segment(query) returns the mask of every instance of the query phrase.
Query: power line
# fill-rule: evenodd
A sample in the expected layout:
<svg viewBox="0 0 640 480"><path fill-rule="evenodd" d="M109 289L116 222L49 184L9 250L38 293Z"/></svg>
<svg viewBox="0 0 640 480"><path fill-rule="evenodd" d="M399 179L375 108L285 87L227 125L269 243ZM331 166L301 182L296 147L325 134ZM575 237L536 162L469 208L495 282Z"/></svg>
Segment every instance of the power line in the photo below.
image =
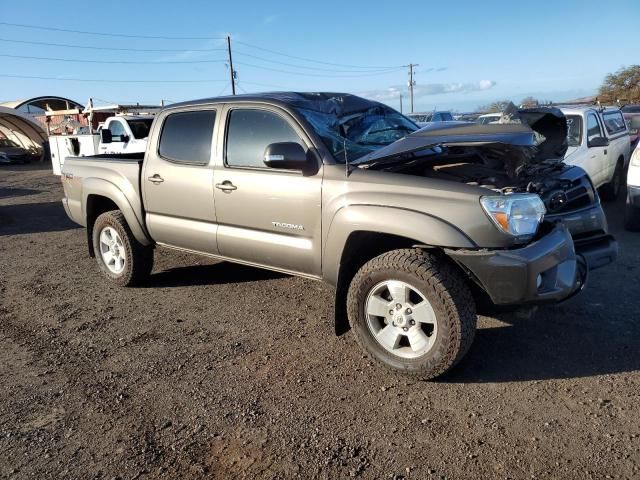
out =
<svg viewBox="0 0 640 480"><path fill-rule="evenodd" d="M0 77L8 78L29 79L47 80L56 81L94 82L97 83L211 83L228 82L228 80L207 79L199 80L178 80L166 79L160 80L156 79L152 80L130 79L125 80L117 79L97 79L75 78L63 78L39 76L11 75L12 74L0 74Z"/></svg>
<svg viewBox="0 0 640 480"><path fill-rule="evenodd" d="M81 63L114 64L191 64L214 63L224 63L225 60L221 59L211 60L199 60L177 61L137 61L105 60L92 60L67 58L47 57L29 56L5 54L0 54L0 57L35 60L54 61L62 62Z"/></svg>
<svg viewBox="0 0 640 480"><path fill-rule="evenodd" d="M76 30L67 29L34 25L21 24L5 22L0 22L0 25L22 28L31 29L51 31L70 33L101 36L129 38L152 39L175 40L225 40L221 37L185 37L163 36L150 36L144 35L122 34Z"/></svg>
<svg viewBox="0 0 640 480"><path fill-rule="evenodd" d="M352 68L367 69L374 69L397 68L404 68L404 66L394 65L396 66L361 66L355 65L334 63L321 61L287 54L273 50L268 49L258 46L254 45L244 42L236 40L235 42L251 48L286 57L304 61L309 62L332 66Z"/></svg>
<svg viewBox="0 0 640 480"><path fill-rule="evenodd" d="M176 53L199 52L203 52L224 51L224 48L194 49L153 49L131 48L104 47L66 44L19 40L0 38L0 42L5 42L25 44L45 46L50 47L49 46L82 49L96 50L111 51L125 51L148 52L172 52Z"/></svg>
<svg viewBox="0 0 640 480"><path fill-rule="evenodd" d="M280 69L257 65L244 62L236 62L236 64L242 65L246 67L255 68L271 71L293 75L312 77L317 77L344 78L348 78L363 77L383 75L389 73L393 73L397 71L397 69L388 70L384 71L373 72L369 72L358 74L341 75L329 74L318 74L303 72L299 72L283 70Z"/></svg>
<svg viewBox="0 0 640 480"><path fill-rule="evenodd" d="M297 68L310 70L331 72L344 73L363 73L363 70L345 70L308 66L278 61L250 54L242 51L234 50L234 52L237 56L237 54L271 63L282 65L289 66ZM371 70L371 74L378 71L383 72L397 70L405 67L388 67L386 68L382 68L378 70Z"/></svg>

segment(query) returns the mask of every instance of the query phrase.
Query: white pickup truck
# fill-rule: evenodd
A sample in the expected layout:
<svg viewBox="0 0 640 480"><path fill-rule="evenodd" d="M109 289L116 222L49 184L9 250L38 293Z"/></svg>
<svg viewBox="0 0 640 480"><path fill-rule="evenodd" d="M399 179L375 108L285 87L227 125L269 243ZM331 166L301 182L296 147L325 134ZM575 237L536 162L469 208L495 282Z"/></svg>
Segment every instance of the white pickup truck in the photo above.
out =
<svg viewBox="0 0 640 480"><path fill-rule="evenodd" d="M600 189L600 196L605 200L613 200L618 196L624 184L624 173L630 157L630 145L629 132L621 111L617 108L602 109L597 107L577 107L573 108L560 108L567 118L568 127L568 148L564 161L567 164L581 167L588 173L595 187Z"/></svg>
<svg viewBox="0 0 640 480"><path fill-rule="evenodd" d="M99 148L99 154L142 153L146 151L147 140L152 122L154 116L148 115L137 115L135 116L116 116L108 118L100 131L101 138Z"/></svg>
<svg viewBox="0 0 640 480"><path fill-rule="evenodd" d="M152 115L128 115L126 116L113 116L106 119L104 125L100 127L97 133L89 133L89 127L84 127L76 133L68 135L51 135L49 140L54 175L60 175L66 156L93 156L99 154L107 155L116 154L122 154L145 153L147 141L153 117Z"/></svg>

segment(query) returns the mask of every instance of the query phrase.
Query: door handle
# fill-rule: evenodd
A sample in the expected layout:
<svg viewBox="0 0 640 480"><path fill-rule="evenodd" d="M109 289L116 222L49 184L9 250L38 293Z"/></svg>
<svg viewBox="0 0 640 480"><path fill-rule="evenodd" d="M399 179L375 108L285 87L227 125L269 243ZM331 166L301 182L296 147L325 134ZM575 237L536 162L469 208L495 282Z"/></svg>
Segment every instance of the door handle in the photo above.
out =
<svg viewBox="0 0 640 480"><path fill-rule="evenodd" d="M148 177L148 180L155 184L161 183L165 180L158 174L154 174L153 176Z"/></svg>
<svg viewBox="0 0 640 480"><path fill-rule="evenodd" d="M237 187L227 180L228 181L224 181L221 183L216 184L215 187L226 192L229 192L237 189Z"/></svg>

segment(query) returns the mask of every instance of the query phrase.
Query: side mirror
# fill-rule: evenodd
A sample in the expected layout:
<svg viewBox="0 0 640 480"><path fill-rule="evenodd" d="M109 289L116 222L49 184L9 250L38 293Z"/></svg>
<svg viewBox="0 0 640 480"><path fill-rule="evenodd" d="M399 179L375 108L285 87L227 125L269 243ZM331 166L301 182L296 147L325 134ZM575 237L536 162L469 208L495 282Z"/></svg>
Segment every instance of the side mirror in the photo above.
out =
<svg viewBox="0 0 640 480"><path fill-rule="evenodd" d="M631 118L629 124L630 129L634 129L636 130L640 129L640 116L635 116Z"/></svg>
<svg viewBox="0 0 640 480"><path fill-rule="evenodd" d="M293 142L281 142L279 143L273 143L267 146L264 153L264 163L269 167L273 168L297 170L304 170L309 164L306 151L300 144Z"/></svg>
<svg viewBox="0 0 640 480"><path fill-rule="evenodd" d="M121 142L125 143L129 142L130 138L128 135L121 135L120 140L121 138Z"/></svg>
<svg viewBox="0 0 640 480"><path fill-rule="evenodd" d="M605 147L609 145L609 141L607 138L603 137L594 137L588 141L588 146L589 148L594 147Z"/></svg>
<svg viewBox="0 0 640 480"><path fill-rule="evenodd" d="M101 143L105 144L112 143L112 140L113 142L111 131L108 129L104 129L104 128L100 131L101 137Z"/></svg>

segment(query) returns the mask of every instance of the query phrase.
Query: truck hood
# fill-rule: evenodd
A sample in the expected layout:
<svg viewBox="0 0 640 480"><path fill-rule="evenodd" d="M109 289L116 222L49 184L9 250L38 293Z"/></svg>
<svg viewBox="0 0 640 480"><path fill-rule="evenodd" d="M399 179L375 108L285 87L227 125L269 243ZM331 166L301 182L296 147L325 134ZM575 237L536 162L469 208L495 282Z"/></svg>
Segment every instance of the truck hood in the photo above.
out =
<svg viewBox="0 0 640 480"><path fill-rule="evenodd" d="M556 159L561 162L567 150L567 125L565 116L558 108L544 107L518 110L514 107L511 112L505 113L499 123L483 124L460 122L433 123L395 142L356 160L354 164L366 168L397 162L399 157L411 157L413 153L439 146L477 146L490 145L495 148L503 145L505 150L519 150L530 163Z"/></svg>

